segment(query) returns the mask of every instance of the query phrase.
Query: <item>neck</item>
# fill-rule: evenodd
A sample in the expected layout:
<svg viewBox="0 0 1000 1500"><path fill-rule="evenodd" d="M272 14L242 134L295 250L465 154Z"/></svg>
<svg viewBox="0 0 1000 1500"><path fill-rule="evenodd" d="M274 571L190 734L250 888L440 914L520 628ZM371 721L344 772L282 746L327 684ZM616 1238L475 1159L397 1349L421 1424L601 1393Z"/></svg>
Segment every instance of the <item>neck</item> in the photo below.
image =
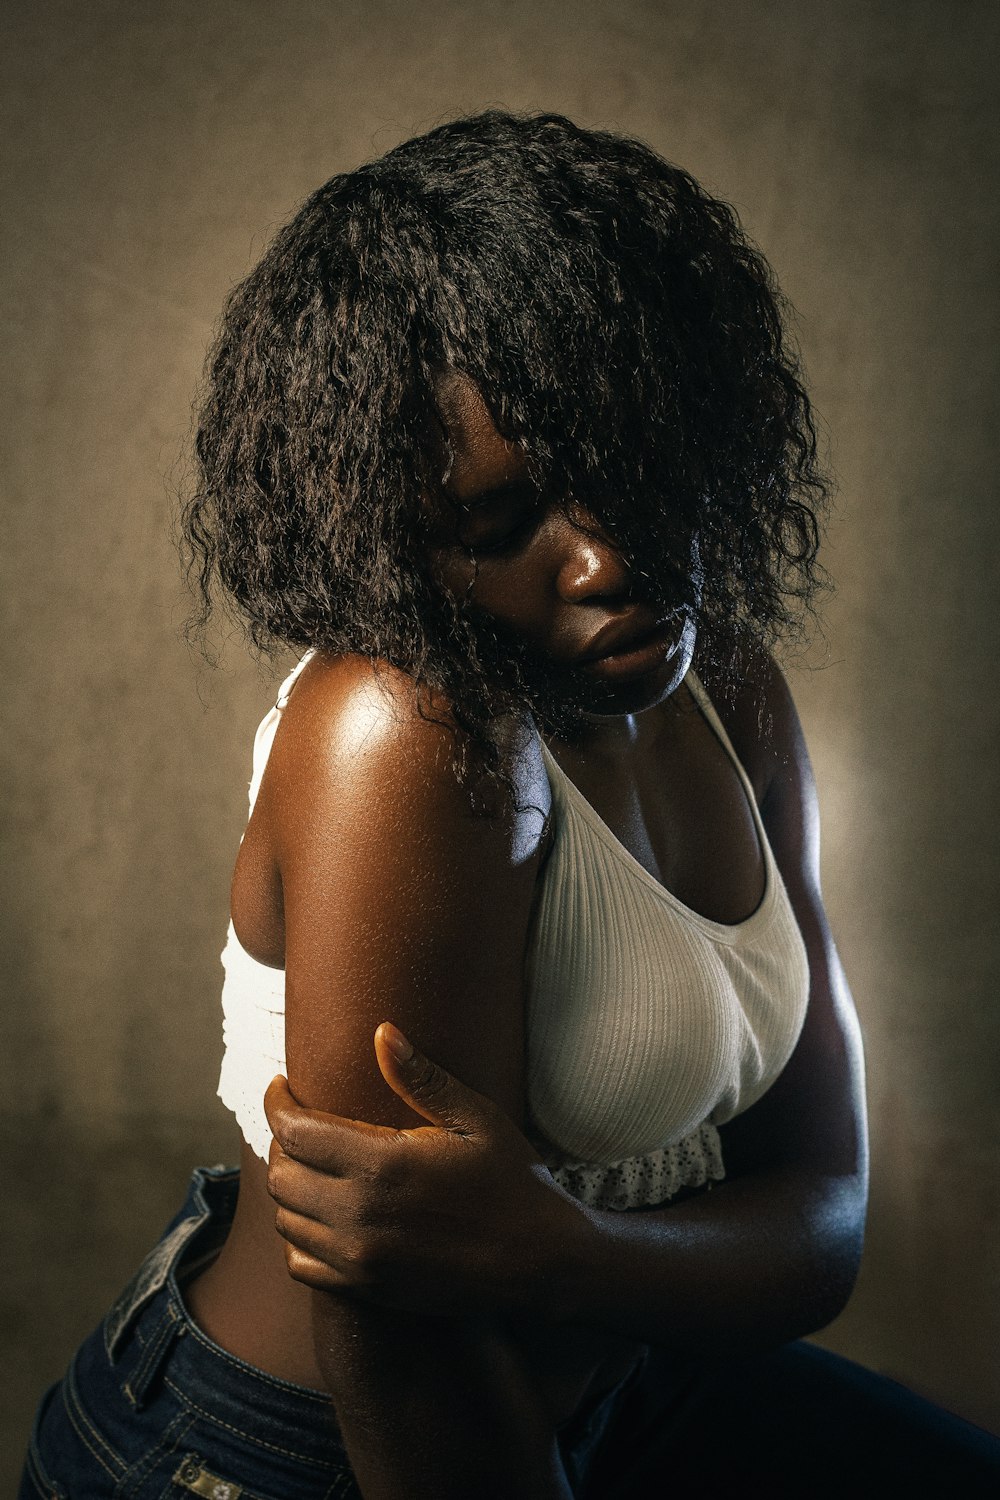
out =
<svg viewBox="0 0 1000 1500"><path fill-rule="evenodd" d="M569 739L554 734L545 736L550 744L561 747L572 754L614 757L628 751L635 744L639 734L638 716L634 714L610 715L585 714L580 730Z"/></svg>

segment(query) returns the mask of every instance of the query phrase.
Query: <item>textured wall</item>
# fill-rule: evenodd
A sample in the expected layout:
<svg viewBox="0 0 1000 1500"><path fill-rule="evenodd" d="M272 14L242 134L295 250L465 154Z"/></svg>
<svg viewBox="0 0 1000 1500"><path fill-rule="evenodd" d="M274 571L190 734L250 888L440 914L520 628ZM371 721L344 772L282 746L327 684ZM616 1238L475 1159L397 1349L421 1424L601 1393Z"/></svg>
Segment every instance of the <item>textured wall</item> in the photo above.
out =
<svg viewBox="0 0 1000 1500"><path fill-rule="evenodd" d="M867 1036L874 1172L870 1241L856 1298L823 1340L1000 1429L995 1370L998 1176L995 869L996 611L987 595L997 551L995 274L988 272L998 226L992 75L1000 11L987 0L947 3L643 0L347 0L7 1L5 29L6 218L1 272L10 296L4 546L5 663L4 1088L17 1259L6 1323L20 1338L14 1424L167 1214L190 1159L233 1154L227 1123L213 1098L220 1049L219 982L229 871L242 823L250 741L272 685L233 642L224 672L200 668L178 638L185 607L169 536L172 496L202 354L224 295L293 206L320 181L453 114L495 103L563 110L581 122L635 132L736 204L801 313L800 336L841 484L826 560L839 585L814 657L823 670L793 672L825 804L827 898Z"/></svg>

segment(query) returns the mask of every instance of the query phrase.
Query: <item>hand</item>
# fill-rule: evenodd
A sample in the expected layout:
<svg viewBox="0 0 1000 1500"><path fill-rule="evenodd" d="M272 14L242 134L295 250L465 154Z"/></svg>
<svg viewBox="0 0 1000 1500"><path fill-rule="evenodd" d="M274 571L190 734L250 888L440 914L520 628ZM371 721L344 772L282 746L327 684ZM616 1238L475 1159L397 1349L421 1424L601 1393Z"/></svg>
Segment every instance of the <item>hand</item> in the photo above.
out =
<svg viewBox="0 0 1000 1500"><path fill-rule="evenodd" d="M384 1022L374 1034L377 1062L388 1085L431 1125L403 1130L381 1127L298 1106L281 1074L272 1081L264 1098L273 1137L267 1187L278 1205L275 1225L286 1242L286 1261L292 1278L317 1289L349 1291L382 1304L424 1313L449 1314L491 1311L559 1313L552 1297L562 1283L559 1267L586 1223L585 1210L559 1187L526 1137L498 1106L419 1054L394 1026Z"/></svg>

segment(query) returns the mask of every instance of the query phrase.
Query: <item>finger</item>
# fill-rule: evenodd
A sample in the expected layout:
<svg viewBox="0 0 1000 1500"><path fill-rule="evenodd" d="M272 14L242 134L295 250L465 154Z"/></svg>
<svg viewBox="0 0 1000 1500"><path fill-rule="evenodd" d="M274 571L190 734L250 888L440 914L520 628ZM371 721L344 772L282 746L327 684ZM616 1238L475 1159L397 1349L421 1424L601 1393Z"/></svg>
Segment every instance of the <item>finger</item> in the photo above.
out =
<svg viewBox="0 0 1000 1500"><path fill-rule="evenodd" d="M285 1154L333 1175L354 1175L379 1146L397 1138L397 1130L350 1119L322 1111L302 1108L294 1098L284 1077L279 1074L270 1083L264 1097L265 1113L272 1132Z"/></svg>
<svg viewBox="0 0 1000 1500"><path fill-rule="evenodd" d="M337 1177L297 1161L283 1153L279 1147L269 1163L267 1178L268 1191L275 1203L289 1210L332 1225L339 1223L353 1189L350 1180Z"/></svg>
<svg viewBox="0 0 1000 1500"><path fill-rule="evenodd" d="M383 1076L393 1091L426 1119L456 1134L471 1135L483 1132L495 1119L496 1107L488 1098L463 1084L443 1068L417 1051L399 1029L388 1022L382 1022L375 1032L376 1057Z"/></svg>
<svg viewBox="0 0 1000 1500"><path fill-rule="evenodd" d="M368 1266L363 1256L350 1248L353 1243L331 1231L329 1227L314 1220L279 1207L275 1215L275 1227L287 1245L307 1255L325 1267L329 1276L336 1279L336 1284L344 1287L363 1284L367 1277Z"/></svg>
<svg viewBox="0 0 1000 1500"><path fill-rule="evenodd" d="M340 1289L341 1283L337 1273L320 1260L293 1246L286 1244L285 1249L286 1267L291 1278L316 1290L330 1291Z"/></svg>

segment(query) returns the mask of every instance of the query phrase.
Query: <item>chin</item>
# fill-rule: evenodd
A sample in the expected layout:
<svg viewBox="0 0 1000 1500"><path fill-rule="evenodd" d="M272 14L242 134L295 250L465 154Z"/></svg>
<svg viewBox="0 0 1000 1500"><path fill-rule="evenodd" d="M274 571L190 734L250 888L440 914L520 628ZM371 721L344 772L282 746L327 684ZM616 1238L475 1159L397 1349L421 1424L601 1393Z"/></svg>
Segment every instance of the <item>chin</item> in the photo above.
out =
<svg viewBox="0 0 1000 1500"><path fill-rule="evenodd" d="M668 656L655 670L629 680L617 683L604 694L600 703L595 702L590 712L603 717L640 713L661 703L673 694L682 683L692 664L696 641L696 627L693 621L687 620L676 644Z"/></svg>

